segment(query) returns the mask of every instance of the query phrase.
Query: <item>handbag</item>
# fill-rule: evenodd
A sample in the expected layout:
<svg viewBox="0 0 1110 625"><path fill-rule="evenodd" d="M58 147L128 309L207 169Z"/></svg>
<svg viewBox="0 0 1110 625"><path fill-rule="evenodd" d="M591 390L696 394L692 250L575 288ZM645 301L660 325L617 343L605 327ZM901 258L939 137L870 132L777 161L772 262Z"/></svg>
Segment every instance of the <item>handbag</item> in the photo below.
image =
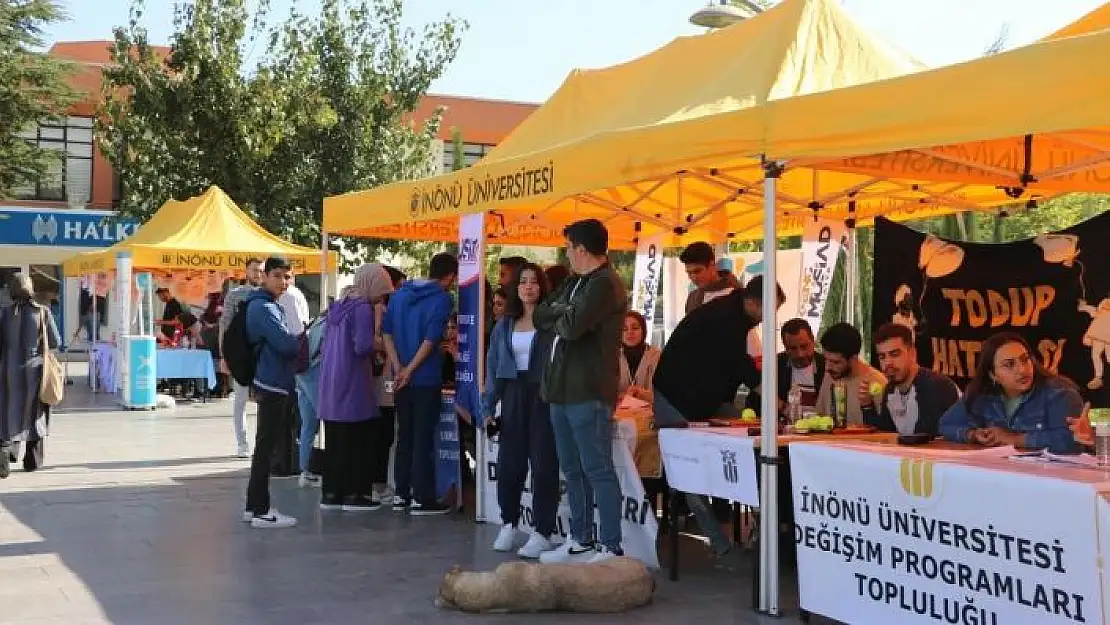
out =
<svg viewBox="0 0 1110 625"><path fill-rule="evenodd" d="M54 353L50 351L47 336L48 326L46 316L48 311L44 308L40 308L41 352L43 359L42 375L39 392L39 401L49 406L55 406L63 402L65 383L63 368Z"/></svg>

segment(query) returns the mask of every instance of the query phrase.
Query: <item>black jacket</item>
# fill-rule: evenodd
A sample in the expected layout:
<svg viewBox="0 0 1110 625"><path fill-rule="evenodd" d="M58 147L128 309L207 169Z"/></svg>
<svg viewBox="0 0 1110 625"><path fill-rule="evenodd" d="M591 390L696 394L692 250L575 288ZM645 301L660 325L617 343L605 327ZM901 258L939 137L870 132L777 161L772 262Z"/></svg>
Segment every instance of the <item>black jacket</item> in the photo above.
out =
<svg viewBox="0 0 1110 625"><path fill-rule="evenodd" d="M600 401L612 407L617 402L619 373L619 338L628 306L625 286L607 262L589 274L568 278L559 289L536 309L532 318L537 329L552 332L555 336L551 360L544 371L541 395L547 403L570 404Z"/></svg>
<svg viewBox="0 0 1110 625"><path fill-rule="evenodd" d="M758 388L759 376L754 361L747 352L747 335L755 323L744 311L742 288L720 297L695 309L681 321L667 341L659 360L653 381L654 390L659 393L689 421L701 421L714 416L722 404L731 403L741 382L753 389Z"/></svg>
<svg viewBox="0 0 1110 625"><path fill-rule="evenodd" d="M915 426L915 433L937 435L939 431L939 421L946 411L959 400L959 390L951 380L929 369L922 367L913 381L918 409L918 419ZM885 432L898 432L889 409L889 399L895 388L894 383L887 383L881 403L881 411L876 410L875 404L862 408L863 422Z"/></svg>

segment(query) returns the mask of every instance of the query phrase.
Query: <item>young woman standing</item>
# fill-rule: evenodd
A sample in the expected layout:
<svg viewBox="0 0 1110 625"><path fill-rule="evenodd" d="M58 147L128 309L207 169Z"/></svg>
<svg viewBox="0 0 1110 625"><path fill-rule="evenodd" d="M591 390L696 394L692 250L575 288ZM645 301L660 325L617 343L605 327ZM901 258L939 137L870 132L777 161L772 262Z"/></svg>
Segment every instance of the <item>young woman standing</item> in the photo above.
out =
<svg viewBox="0 0 1110 625"><path fill-rule="evenodd" d="M540 384L544 367L549 357L553 335L535 329L532 318L534 311L547 292L544 273L539 266L530 263L522 266L510 288L504 316L497 323L492 332L486 362L486 391L483 398L483 409L487 420L495 419L497 404L501 404L499 453L497 461L498 481L498 499L503 525L494 543L494 550L505 552L513 550L518 544L522 494L530 467L532 478L532 502L535 530L517 553L522 557L534 559L553 547L550 540L556 529L556 517L559 498L559 467L549 409L540 397Z"/></svg>

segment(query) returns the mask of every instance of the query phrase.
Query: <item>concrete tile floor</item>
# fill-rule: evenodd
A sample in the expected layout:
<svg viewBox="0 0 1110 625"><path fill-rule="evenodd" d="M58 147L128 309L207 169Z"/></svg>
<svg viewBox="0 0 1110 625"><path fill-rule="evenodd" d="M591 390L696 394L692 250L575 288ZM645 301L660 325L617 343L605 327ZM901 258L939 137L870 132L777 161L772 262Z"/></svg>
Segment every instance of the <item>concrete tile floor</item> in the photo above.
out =
<svg viewBox="0 0 1110 625"><path fill-rule="evenodd" d="M229 401L179 406L173 413L116 411L103 396L93 399L79 381L54 419L46 469L30 475L18 470L0 484L0 624L41 625L254 625L312 625L328 623L371 623L402 619L411 623L467 623L488 620L503 624L570 619L577 623L794 623L793 619L758 618L750 609L751 577L715 571L694 540L683 545L683 580L672 584L661 572L655 604L631 614L600 617L584 615L473 616L437 610L432 603L441 575L454 564L487 570L500 560L489 548L495 532L493 526L478 526L464 518L413 519L384 510L360 515L322 514L316 509L318 490L297 488L295 480L273 480L275 505L300 519L299 527L289 530L253 530L240 522L247 463L229 456L234 450ZM784 611L794 613L791 585L784 575Z"/></svg>

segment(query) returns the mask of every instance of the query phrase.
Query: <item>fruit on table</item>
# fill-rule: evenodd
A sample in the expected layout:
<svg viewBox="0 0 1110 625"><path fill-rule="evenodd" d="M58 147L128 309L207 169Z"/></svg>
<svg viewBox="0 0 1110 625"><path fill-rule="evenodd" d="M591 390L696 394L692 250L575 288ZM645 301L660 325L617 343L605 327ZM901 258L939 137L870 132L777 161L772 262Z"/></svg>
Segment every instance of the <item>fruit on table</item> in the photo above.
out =
<svg viewBox="0 0 1110 625"><path fill-rule="evenodd" d="M810 431L821 431L832 430L834 426L834 419L830 416L820 415L801 418L794 423L795 430Z"/></svg>
<svg viewBox="0 0 1110 625"><path fill-rule="evenodd" d="M870 394L874 396L882 395L884 391L883 385L877 382L872 382L869 388Z"/></svg>
<svg viewBox="0 0 1110 625"><path fill-rule="evenodd" d="M751 408L747 408L742 411L741 416L742 421L757 421L758 419L755 411Z"/></svg>

